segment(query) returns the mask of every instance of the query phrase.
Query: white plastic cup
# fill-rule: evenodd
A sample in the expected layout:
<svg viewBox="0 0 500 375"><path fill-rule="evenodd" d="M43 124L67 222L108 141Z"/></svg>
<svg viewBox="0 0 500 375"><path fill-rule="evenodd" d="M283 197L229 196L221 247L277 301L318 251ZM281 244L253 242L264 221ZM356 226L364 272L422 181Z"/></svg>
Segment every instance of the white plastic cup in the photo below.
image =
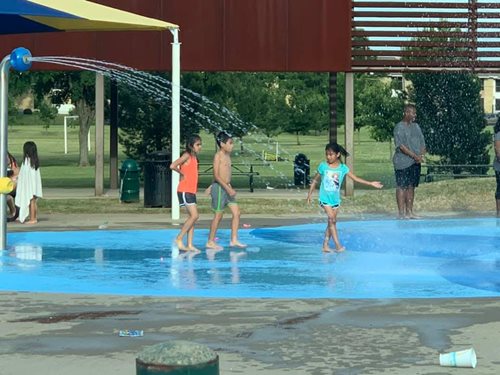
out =
<svg viewBox="0 0 500 375"><path fill-rule="evenodd" d="M465 350L447 353L440 354L439 361L441 366L452 367L460 367L475 368L477 364L476 354L473 348L470 348Z"/></svg>

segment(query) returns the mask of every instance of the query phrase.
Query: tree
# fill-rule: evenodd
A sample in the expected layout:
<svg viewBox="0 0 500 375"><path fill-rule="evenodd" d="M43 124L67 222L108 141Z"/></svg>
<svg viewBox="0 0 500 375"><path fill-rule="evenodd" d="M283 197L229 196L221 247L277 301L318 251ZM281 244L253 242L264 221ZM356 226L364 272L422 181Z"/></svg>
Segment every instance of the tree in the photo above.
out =
<svg viewBox="0 0 500 375"><path fill-rule="evenodd" d="M65 72L32 72L32 81L34 93L38 102L42 102L49 95L53 104L63 104L71 101L75 106L74 113L79 116L79 166L89 166L87 135L95 117L95 73L84 71L67 71Z"/></svg>
<svg viewBox="0 0 500 375"><path fill-rule="evenodd" d="M153 152L171 149L171 103L166 93L162 93L158 86L145 87L149 84L146 82L141 86L136 85L132 86L120 82L118 91L119 95L118 122L120 128L119 141L124 147L127 156L140 159ZM202 114L203 110L201 102L194 99L196 95L187 93L184 89L181 110L181 140L185 140L189 135L198 133L205 118ZM158 82L163 86L168 86L168 74L153 72L149 80ZM200 82L198 73L189 74L187 82L195 88ZM181 84L186 85L185 75Z"/></svg>
<svg viewBox="0 0 500 375"><path fill-rule="evenodd" d="M285 131L296 134L297 140L297 144L300 144L299 134L305 134L311 130L323 130L327 128L329 112L328 105L328 75L316 73L289 73L284 76L281 82L286 100L286 111L284 114L287 121L284 126Z"/></svg>
<svg viewBox="0 0 500 375"><path fill-rule="evenodd" d="M414 90L411 94L411 99L415 102L418 112L418 121L424 134L428 151L432 154L439 155L442 163L457 164L489 164L488 146L490 145L491 136L489 132L485 130L486 123L480 101L480 81L476 75L468 73L414 73L407 76L412 82ZM460 173L461 169L457 168L453 173Z"/></svg>
<svg viewBox="0 0 500 375"><path fill-rule="evenodd" d="M198 123L202 124L204 128L215 135L223 129L236 138L240 138L241 151L243 151L243 137L252 131L259 129L268 134L275 134L276 125L275 114L278 110L273 105L275 87L273 84L274 74L268 73L200 72L198 73L185 73L182 78L182 84L187 90L183 91L193 109L189 118L198 117Z"/></svg>
<svg viewBox="0 0 500 375"><path fill-rule="evenodd" d="M19 112L15 102L15 98L30 93L31 89L31 77L29 72L25 72L11 71L9 78L9 86L8 107L9 125L15 124L17 115Z"/></svg>
<svg viewBox="0 0 500 375"><path fill-rule="evenodd" d="M392 140L394 125L400 119L406 93L396 86L398 82L389 77L385 74L370 74L360 73L354 75L354 129L359 131L364 126L369 126L371 137L377 141L382 142ZM339 123L345 123L345 74L339 74L337 99L339 110Z"/></svg>
<svg viewBox="0 0 500 375"><path fill-rule="evenodd" d="M120 129L119 136L119 142L124 146L126 155L132 158L142 159L146 155L155 151L170 149L171 145L171 115L170 106L160 100L143 95L137 95L136 91L125 85L120 84L118 89L119 95L118 121Z"/></svg>
<svg viewBox="0 0 500 375"><path fill-rule="evenodd" d="M58 111L56 107L52 106L45 101L43 101L39 106L39 117L41 121L42 121L44 125L43 126L47 131L50 126L50 124L54 121L57 116Z"/></svg>
<svg viewBox="0 0 500 375"><path fill-rule="evenodd" d="M359 112L356 117L360 123L365 124L370 126L370 130L371 138L380 142L386 142L391 140L393 136L394 125L401 119L404 103L405 93L399 88L395 86L398 82L388 78L382 78L371 82L371 84L366 86L359 94L359 104L358 108Z"/></svg>

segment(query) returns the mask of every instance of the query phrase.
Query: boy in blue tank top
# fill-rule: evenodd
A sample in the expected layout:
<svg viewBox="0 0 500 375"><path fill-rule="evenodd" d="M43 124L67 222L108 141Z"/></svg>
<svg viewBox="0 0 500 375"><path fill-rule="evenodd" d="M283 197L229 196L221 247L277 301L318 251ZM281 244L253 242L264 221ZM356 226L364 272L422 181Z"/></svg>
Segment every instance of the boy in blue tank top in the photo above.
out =
<svg viewBox="0 0 500 375"><path fill-rule="evenodd" d="M368 181L358 177L352 173L346 165L341 162L341 155L348 156L348 154L344 148L333 141L325 146L325 154L326 160L321 162L311 183L306 202L311 203L311 197L317 183L321 180L319 196L319 203L327 215L328 219L323 245L323 252L330 252L334 251L329 247L329 241L331 237L335 244L335 252L343 252L346 248L340 244L336 226L338 209L341 202L341 189L342 183L346 175L356 182L381 189L383 186L379 181Z"/></svg>

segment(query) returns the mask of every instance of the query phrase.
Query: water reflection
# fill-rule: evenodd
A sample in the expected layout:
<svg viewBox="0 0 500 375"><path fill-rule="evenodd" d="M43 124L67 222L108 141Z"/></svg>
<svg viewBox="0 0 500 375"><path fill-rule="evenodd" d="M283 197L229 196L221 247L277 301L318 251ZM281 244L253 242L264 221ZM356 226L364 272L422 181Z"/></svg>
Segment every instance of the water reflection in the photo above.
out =
<svg viewBox="0 0 500 375"><path fill-rule="evenodd" d="M217 253L218 253L224 250L222 249L217 249L207 248L206 251L206 256L209 261L214 261Z"/></svg>
<svg viewBox="0 0 500 375"><path fill-rule="evenodd" d="M244 251L236 252L238 251L230 251L231 273L231 282L234 284L239 284L240 282L240 273L238 263L241 258L246 257L247 253Z"/></svg>
<svg viewBox="0 0 500 375"><path fill-rule="evenodd" d="M190 251L180 251L177 246L173 245L172 247L171 256L170 278L171 282L174 287L184 289L184 288L191 289L196 289L197 285L197 279L194 267L194 258L202 252L198 250Z"/></svg>
<svg viewBox="0 0 500 375"><path fill-rule="evenodd" d="M94 253L94 259L96 264L102 265L104 262L104 249L102 248L95 248Z"/></svg>
<svg viewBox="0 0 500 375"><path fill-rule="evenodd" d="M41 262L43 258L43 250L41 246L33 244L19 244L12 247L12 251L9 255L18 259L23 260L36 261Z"/></svg>

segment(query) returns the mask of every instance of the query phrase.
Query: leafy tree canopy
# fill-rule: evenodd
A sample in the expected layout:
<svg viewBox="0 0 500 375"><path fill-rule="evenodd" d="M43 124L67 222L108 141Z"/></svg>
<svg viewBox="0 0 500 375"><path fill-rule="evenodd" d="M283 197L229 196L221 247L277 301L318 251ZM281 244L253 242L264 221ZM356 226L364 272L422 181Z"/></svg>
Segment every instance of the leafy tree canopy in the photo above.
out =
<svg viewBox="0 0 500 375"><path fill-rule="evenodd" d="M417 106L418 116L417 120L421 127L425 137L428 151L432 154L439 155L443 163L458 164L489 164L488 148L490 144L491 136L489 132L485 130L486 123L480 101L480 81L476 75L468 73L417 73L409 74L408 77L412 82L414 90L411 94L411 98Z"/></svg>

